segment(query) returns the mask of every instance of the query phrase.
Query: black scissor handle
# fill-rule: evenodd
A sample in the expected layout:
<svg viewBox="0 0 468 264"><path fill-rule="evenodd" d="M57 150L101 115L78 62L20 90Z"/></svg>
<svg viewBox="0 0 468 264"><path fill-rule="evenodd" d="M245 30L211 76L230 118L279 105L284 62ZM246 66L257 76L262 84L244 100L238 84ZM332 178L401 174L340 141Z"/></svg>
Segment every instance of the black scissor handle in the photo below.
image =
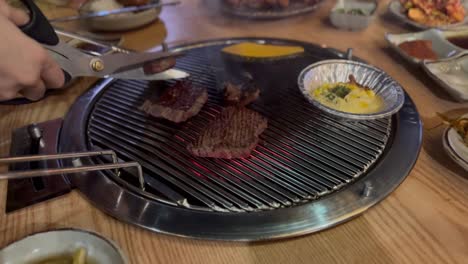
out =
<svg viewBox="0 0 468 264"><path fill-rule="evenodd" d="M21 0L22 2L29 10L30 21L25 25L20 27L23 33L24 33L38 42L44 44L53 46L59 44L59 39L54 29L42 12L32 0ZM65 78L65 84L71 82L71 77L69 73L63 70Z"/></svg>
<svg viewBox="0 0 468 264"><path fill-rule="evenodd" d="M42 44L51 45L56 45L59 43L59 39L52 26L44 15L41 11L32 0L21 0L22 3L29 9L30 13L30 19L29 23L19 28L27 35Z"/></svg>

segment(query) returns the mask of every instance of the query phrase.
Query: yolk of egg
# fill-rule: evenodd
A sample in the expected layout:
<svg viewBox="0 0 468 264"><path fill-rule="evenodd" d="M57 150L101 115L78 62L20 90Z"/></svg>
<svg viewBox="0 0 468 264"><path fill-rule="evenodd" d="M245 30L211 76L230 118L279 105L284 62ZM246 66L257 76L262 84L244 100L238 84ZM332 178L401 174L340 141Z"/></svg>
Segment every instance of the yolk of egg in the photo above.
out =
<svg viewBox="0 0 468 264"><path fill-rule="evenodd" d="M339 83L335 84L325 84L314 90L310 93L317 101L326 106L343 112L362 114L374 113L379 111L384 107L384 103L381 97L377 95L371 90L360 87L354 84L346 83ZM339 91L335 90L337 86L341 87Z"/></svg>

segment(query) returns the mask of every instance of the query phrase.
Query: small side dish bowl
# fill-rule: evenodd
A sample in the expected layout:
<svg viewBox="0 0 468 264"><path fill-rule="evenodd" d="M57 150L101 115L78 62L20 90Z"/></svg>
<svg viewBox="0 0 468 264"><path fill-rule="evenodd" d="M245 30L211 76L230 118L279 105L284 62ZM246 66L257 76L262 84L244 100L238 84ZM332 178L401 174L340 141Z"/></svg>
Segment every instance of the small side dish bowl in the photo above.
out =
<svg viewBox="0 0 468 264"><path fill-rule="evenodd" d="M458 164L468 172L468 146L465 145L461 137L457 132L455 128L450 127L445 130L442 138L443 146L447 154ZM468 114L461 117L464 118L468 118Z"/></svg>
<svg viewBox="0 0 468 264"><path fill-rule="evenodd" d="M403 88L391 77L380 69L371 66L364 63L346 60L324 60L308 66L301 72L298 78L298 85L301 92L311 104L325 112L340 118L355 120L369 120L383 118L394 114L400 110L403 105L405 99ZM331 84L341 82L347 82L350 75L353 75L358 83L363 86L370 88L374 93L382 98L384 104L383 109L377 112L368 114L358 114L339 111L323 105L312 96L313 91L324 84Z"/></svg>
<svg viewBox="0 0 468 264"><path fill-rule="evenodd" d="M377 1L361 0L353 0L349 1L339 0L331 12L330 17L331 22L335 27L348 30L357 31L362 30L368 27L368 26L375 16L375 12L377 8Z"/></svg>
<svg viewBox="0 0 468 264"><path fill-rule="evenodd" d="M415 64L418 64L422 62L422 59L412 56L406 53L399 45L405 42L420 41L426 41L430 42L432 47L432 51L436 54L438 59L445 59L454 56L463 52L463 49L454 45L447 40L445 36L445 32L437 29L428 30L416 33L394 34L386 33L385 36L386 41L391 45L389 46L405 59Z"/></svg>
<svg viewBox="0 0 468 264"><path fill-rule="evenodd" d="M112 32L113 31L124 31L133 29L141 27L146 25L156 20L161 12L162 8L161 7L157 8L153 8L138 12L117 14L101 17L90 18L82 20L83 25L91 29L91 30L106 31ZM93 5L96 6L96 3L104 1L102 0L92 0L87 2L82 6L80 7L79 12L81 14L85 14L91 12L96 12L99 10L94 10ZM107 9L119 8L116 6L110 6L110 8L101 8L103 4L99 3L98 5L100 9ZM157 3L161 0L151 0L150 3Z"/></svg>
<svg viewBox="0 0 468 264"><path fill-rule="evenodd" d="M468 23L468 18L466 15L465 18L462 22L457 23L438 26L430 26L420 23L419 23L408 18L404 11L403 7L399 0L391 0L388 6L388 9L389 13L395 17L400 21L419 29L426 30L424 29L436 28L444 30L453 29L464 25ZM468 1L464 0L461 1L461 2L465 9L468 9Z"/></svg>
<svg viewBox="0 0 468 264"><path fill-rule="evenodd" d="M423 69L427 72L429 76L433 79L440 85L456 100L461 102L468 101L468 51L458 54L457 56L441 60L433 61L423 61Z"/></svg>
<svg viewBox="0 0 468 264"><path fill-rule="evenodd" d="M0 250L0 263L7 264L38 263L36 262L60 256L71 255L80 248L84 248L87 253L87 260L93 263L108 264L128 264L129 262L120 249L111 241L93 232L76 229L59 229L55 230L37 233L28 236L22 239L12 243Z"/></svg>

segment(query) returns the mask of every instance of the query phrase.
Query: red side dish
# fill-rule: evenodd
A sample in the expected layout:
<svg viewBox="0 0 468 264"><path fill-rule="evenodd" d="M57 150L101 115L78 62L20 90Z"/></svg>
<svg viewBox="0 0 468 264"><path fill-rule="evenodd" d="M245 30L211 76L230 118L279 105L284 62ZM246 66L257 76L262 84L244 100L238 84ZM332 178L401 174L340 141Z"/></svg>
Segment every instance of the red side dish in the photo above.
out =
<svg viewBox="0 0 468 264"><path fill-rule="evenodd" d="M398 45L398 47L404 51L407 54L412 57L414 57L420 59L429 59L434 60L438 59L438 58L437 54L433 51L432 46L432 42L429 40L416 40L414 41L410 41L404 42Z"/></svg>

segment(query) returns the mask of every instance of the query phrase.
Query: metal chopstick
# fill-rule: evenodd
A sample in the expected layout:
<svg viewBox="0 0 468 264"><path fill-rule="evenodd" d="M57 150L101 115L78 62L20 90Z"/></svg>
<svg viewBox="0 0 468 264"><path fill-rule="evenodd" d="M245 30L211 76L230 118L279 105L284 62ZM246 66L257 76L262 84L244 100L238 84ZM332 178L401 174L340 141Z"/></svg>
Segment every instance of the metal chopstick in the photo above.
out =
<svg viewBox="0 0 468 264"><path fill-rule="evenodd" d="M125 168L133 167L137 169L138 177L141 189L145 190L145 182L141 165L137 162L126 162L118 163L117 157L114 151L110 150L106 150L104 151L95 151L87 152L69 153L46 155L36 155L0 158L0 164L7 164L12 163L45 160L63 159L72 158L76 159L82 157L86 157L108 155L112 157L112 164L108 164L89 166L76 166L79 163L75 163L75 167L48 169L44 169L24 171L19 171L0 173L0 180L11 179L22 179L35 177L48 176L73 173L106 170Z"/></svg>

